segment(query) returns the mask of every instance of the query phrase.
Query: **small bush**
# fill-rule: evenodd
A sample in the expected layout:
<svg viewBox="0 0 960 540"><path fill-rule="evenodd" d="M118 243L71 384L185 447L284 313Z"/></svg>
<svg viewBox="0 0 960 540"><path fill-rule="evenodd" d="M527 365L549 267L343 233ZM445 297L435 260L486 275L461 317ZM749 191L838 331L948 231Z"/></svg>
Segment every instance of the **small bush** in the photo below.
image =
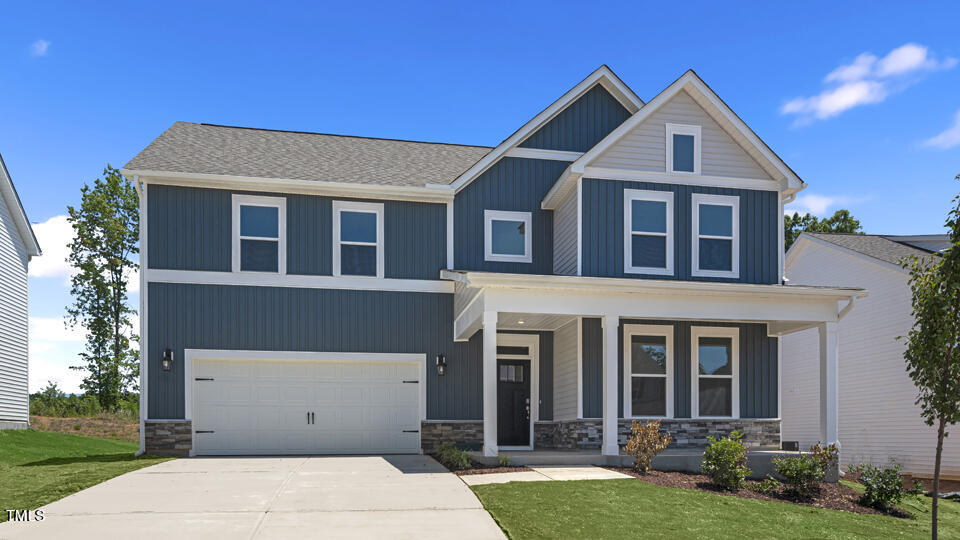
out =
<svg viewBox="0 0 960 540"><path fill-rule="evenodd" d="M634 457L633 469L639 473L644 473L650 470L653 458L665 450L673 440L671 436L660 432L661 420L648 421L644 423L634 420L632 424L632 430L624 449L627 454Z"/></svg>
<svg viewBox="0 0 960 540"><path fill-rule="evenodd" d="M704 452L701 468L703 473L709 477L714 484L723 489L734 491L741 489L746 486L746 477L752 472L746 467L747 457L747 450L741 441L743 434L738 431L734 431L729 436L718 440L711 436L707 438L709 443Z"/></svg>
<svg viewBox="0 0 960 540"><path fill-rule="evenodd" d="M888 468L879 468L869 464L861 464L851 468L851 471L859 474L859 481L865 488L865 492L860 498L860 504L884 510L891 505L900 503L905 493L901 473L901 465L892 462Z"/></svg>
<svg viewBox="0 0 960 540"><path fill-rule="evenodd" d="M913 486L908 492L909 494L917 496L923 495L926 491L923 482L920 480L914 480Z"/></svg>
<svg viewBox="0 0 960 540"><path fill-rule="evenodd" d="M512 463L510 456L501 453L498 457L498 463L500 467L511 467Z"/></svg>
<svg viewBox="0 0 960 540"><path fill-rule="evenodd" d="M789 490L800 496L808 496L815 492L819 489L819 483L825 475L825 469L821 462L811 456L805 455L800 455L791 457L774 459L774 465L777 473L784 477Z"/></svg>
<svg viewBox="0 0 960 540"><path fill-rule="evenodd" d="M455 447L449 444L442 444L437 447L435 457L445 466L451 470L463 470L472 468L472 464L466 452Z"/></svg>
<svg viewBox="0 0 960 540"><path fill-rule="evenodd" d="M832 466L836 466L839 461L839 449L836 444L825 445L817 444L811 447L810 450L813 458L822 465L825 472Z"/></svg>
<svg viewBox="0 0 960 540"><path fill-rule="evenodd" d="M752 485L751 488L755 492L766 495L771 495L779 493L782 488L782 484L779 480L768 475L765 479Z"/></svg>

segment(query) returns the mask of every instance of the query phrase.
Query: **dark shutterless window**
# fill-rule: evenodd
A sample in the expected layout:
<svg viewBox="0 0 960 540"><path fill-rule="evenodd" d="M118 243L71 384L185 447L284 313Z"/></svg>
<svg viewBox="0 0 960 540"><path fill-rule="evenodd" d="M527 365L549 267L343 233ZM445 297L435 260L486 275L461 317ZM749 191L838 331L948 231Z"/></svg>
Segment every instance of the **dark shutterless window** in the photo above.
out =
<svg viewBox="0 0 960 540"><path fill-rule="evenodd" d="M529 348L525 346L497 346L497 355L529 355Z"/></svg>
<svg viewBox="0 0 960 540"><path fill-rule="evenodd" d="M491 250L493 254L502 255L516 255L521 256L525 254L525 241L526 229L524 221L515 221L495 219L491 221Z"/></svg>
<svg viewBox="0 0 960 540"><path fill-rule="evenodd" d="M694 135L673 134L673 171L684 172L695 172L694 162L695 140Z"/></svg>
<svg viewBox="0 0 960 540"><path fill-rule="evenodd" d="M730 416L732 412L732 364L734 360L732 357L733 343L730 337L700 337L698 341L698 400L700 416Z"/></svg>
<svg viewBox="0 0 960 540"><path fill-rule="evenodd" d="M667 400L666 390L667 386L667 355L666 338L662 336L650 336L632 335L631 340L631 412L633 416L666 416Z"/></svg>
<svg viewBox="0 0 960 540"><path fill-rule="evenodd" d="M703 270L731 271L733 267L733 207L724 205L700 204L698 208L699 214L699 268Z"/></svg>
<svg viewBox="0 0 960 540"><path fill-rule="evenodd" d="M361 212L344 210L339 213L340 223L340 275L371 276L377 276L377 214L370 212Z"/></svg>
<svg viewBox="0 0 960 540"><path fill-rule="evenodd" d="M240 205L240 270L258 272L279 272L279 208L272 206Z"/></svg>

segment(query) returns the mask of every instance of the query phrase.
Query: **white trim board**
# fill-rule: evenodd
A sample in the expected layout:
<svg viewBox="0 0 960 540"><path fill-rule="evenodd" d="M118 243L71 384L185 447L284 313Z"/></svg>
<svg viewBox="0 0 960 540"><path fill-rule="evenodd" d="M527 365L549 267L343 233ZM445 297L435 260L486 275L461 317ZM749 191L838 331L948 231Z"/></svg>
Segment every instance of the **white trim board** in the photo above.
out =
<svg viewBox="0 0 960 540"><path fill-rule="evenodd" d="M584 153L567 151L530 148L515 147L508 150L504 155L509 157L535 159L572 162L579 158Z"/></svg>
<svg viewBox="0 0 960 540"><path fill-rule="evenodd" d="M532 263L532 241L533 233L532 212L516 211L484 210L484 261ZM492 226L493 221L524 223L524 253L520 255L498 253L494 252Z"/></svg>
<svg viewBox="0 0 960 540"><path fill-rule="evenodd" d="M168 283L274 287L364 290L398 291L405 292L454 293L454 285L451 281L380 278L360 276L320 276L288 274L284 275L266 275L258 273L242 273L203 271L148 269L143 271L147 283L159 282Z"/></svg>

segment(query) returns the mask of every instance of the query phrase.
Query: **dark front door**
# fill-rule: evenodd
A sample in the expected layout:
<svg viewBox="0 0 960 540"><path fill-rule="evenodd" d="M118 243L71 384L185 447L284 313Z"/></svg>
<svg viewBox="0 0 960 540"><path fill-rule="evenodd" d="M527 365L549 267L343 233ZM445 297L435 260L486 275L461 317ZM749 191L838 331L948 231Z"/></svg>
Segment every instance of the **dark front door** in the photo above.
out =
<svg viewBox="0 0 960 540"><path fill-rule="evenodd" d="M498 359L497 365L498 381L497 389L498 403L498 446L529 446L530 439L530 360L506 359Z"/></svg>

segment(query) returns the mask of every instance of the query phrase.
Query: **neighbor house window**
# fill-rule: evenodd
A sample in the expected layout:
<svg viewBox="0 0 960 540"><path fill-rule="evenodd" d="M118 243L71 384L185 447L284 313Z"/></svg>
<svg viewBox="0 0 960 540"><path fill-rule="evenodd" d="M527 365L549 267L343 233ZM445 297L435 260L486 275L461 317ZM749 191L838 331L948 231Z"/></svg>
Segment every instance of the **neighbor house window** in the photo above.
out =
<svg viewBox="0 0 960 540"><path fill-rule="evenodd" d="M673 325L636 325L626 324L624 328L624 409L626 417L673 417Z"/></svg>
<svg viewBox="0 0 960 540"><path fill-rule="evenodd" d="M701 174L701 126L697 125L667 124L665 125L666 131L666 171L676 173Z"/></svg>
<svg viewBox="0 0 960 540"><path fill-rule="evenodd" d="M738 372L739 328L693 327L691 331L692 365L694 375L692 393L692 410L695 417L739 417Z"/></svg>
<svg viewBox="0 0 960 540"><path fill-rule="evenodd" d="M285 216L286 198L238 195L233 195L232 200L232 271L237 272L259 272L285 274L286 268L286 229Z"/></svg>
<svg viewBox="0 0 960 540"><path fill-rule="evenodd" d="M635 190L624 190L624 273L672 275L674 266L673 207L674 194L672 192Z"/></svg>
<svg viewBox="0 0 960 540"><path fill-rule="evenodd" d="M532 262L532 214L528 212L485 210L484 214L485 248L485 261L517 262L528 263Z"/></svg>
<svg viewBox="0 0 960 540"><path fill-rule="evenodd" d="M383 216L383 204L346 201L333 201L333 276L351 276L384 277Z"/></svg>
<svg viewBox="0 0 960 540"><path fill-rule="evenodd" d="M701 194L692 194L692 272L693 276L739 278L739 247L739 197Z"/></svg>

